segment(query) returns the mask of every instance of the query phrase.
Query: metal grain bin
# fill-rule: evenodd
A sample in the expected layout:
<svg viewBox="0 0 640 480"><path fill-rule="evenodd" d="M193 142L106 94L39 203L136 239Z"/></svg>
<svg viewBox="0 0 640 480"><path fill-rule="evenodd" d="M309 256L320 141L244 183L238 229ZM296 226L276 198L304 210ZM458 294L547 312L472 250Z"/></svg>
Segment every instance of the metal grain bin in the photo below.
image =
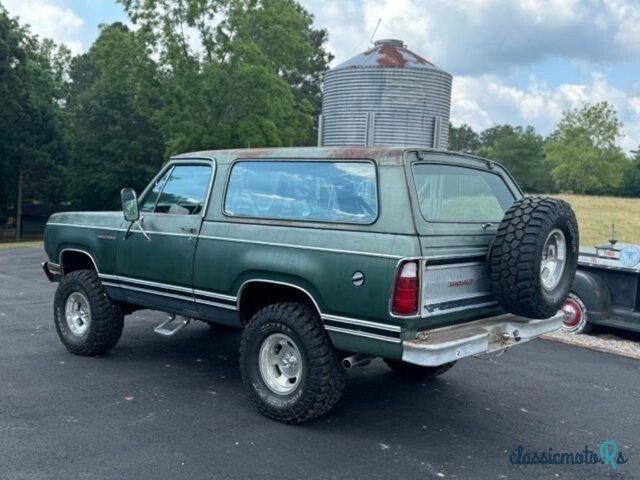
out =
<svg viewBox="0 0 640 480"><path fill-rule="evenodd" d="M448 129L450 113L452 77L423 58L412 52L399 40L380 40L374 43L374 47L328 71L325 76L323 87L323 108L319 123L318 140L320 146L402 146L411 145L446 149L448 144Z"/></svg>

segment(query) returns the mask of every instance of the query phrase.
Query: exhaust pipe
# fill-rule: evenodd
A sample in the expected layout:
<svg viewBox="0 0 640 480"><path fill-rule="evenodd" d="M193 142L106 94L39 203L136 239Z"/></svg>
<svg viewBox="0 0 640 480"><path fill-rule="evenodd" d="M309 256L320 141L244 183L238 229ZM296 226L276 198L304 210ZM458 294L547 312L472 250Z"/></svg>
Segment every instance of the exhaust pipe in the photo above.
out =
<svg viewBox="0 0 640 480"><path fill-rule="evenodd" d="M350 369L357 366L365 366L369 364L375 357L370 355L362 354L357 354L347 357L342 360L342 364L345 369Z"/></svg>

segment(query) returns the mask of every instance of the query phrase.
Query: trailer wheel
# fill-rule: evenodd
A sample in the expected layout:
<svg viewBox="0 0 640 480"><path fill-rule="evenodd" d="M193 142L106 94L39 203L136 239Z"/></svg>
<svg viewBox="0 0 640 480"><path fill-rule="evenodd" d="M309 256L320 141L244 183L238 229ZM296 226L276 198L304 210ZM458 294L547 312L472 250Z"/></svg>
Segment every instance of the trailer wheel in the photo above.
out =
<svg viewBox="0 0 640 480"><path fill-rule="evenodd" d="M568 333L573 334L585 334L591 332L592 326L588 321L588 315L586 307L580 298L574 293L570 293L562 307L565 317L563 324L563 330Z"/></svg>

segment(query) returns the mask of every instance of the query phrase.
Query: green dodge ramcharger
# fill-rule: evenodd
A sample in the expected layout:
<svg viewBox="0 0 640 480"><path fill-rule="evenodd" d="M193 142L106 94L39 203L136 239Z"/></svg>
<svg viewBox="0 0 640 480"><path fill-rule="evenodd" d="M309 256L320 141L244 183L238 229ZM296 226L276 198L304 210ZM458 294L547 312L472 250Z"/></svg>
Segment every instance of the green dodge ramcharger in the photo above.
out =
<svg viewBox="0 0 640 480"><path fill-rule="evenodd" d="M440 375L462 358L503 350L560 328L564 316L559 310L568 293L576 270L579 238L575 215L566 201L542 197L525 197L513 178L498 163L462 154L419 148L342 147L258 149L193 152L173 157L138 197L131 188L122 189L123 212L56 213L49 220L44 237L48 260L42 264L48 279L59 282L54 302L55 325L60 339L72 354L99 355L117 345L125 316L141 308L167 312L170 316L155 331L170 336L193 320L242 328L239 365L247 392L263 415L294 424L325 414L340 399L346 370L380 357L398 374L423 378Z"/></svg>

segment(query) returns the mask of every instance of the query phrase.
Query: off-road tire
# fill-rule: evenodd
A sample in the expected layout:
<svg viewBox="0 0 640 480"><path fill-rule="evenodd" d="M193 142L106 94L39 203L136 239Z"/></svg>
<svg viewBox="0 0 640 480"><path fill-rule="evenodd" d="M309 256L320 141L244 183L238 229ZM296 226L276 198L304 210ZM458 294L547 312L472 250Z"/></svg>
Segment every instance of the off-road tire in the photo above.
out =
<svg viewBox="0 0 640 480"><path fill-rule="evenodd" d="M550 318L560 309L570 290L576 272L579 243L578 227L575 215L569 204L559 199L545 197L533 196L517 200L507 211L500 225L496 236L490 248L489 257L490 274L492 289L496 299L505 310L514 314L530 318ZM552 290L547 290L543 287L540 275L540 268L543 257L543 249L546 239L555 228L561 230L566 239L566 264L559 282Z"/></svg>
<svg viewBox="0 0 640 480"><path fill-rule="evenodd" d="M59 283L54 300L54 319L58 336L69 352L83 356L93 356L105 353L116 345L121 336L124 323L124 315L116 303L110 300L95 271L91 270L78 270L65 275ZM65 319L65 307L67 299L74 292L81 292L89 302L91 317L90 325L86 333L80 337L73 334Z"/></svg>
<svg viewBox="0 0 640 480"><path fill-rule="evenodd" d="M256 313L244 328L240 348L240 368L245 389L252 400L261 413L270 418L290 424L300 423L314 419L328 412L338 401L344 387L344 372L340 359L320 321L315 311L308 305L292 302L285 302L267 306ZM259 364L259 352L264 340L274 333L282 333L291 338L299 349L304 367L304 371L299 384L294 391L287 395L276 394L268 388L260 373Z"/></svg>
<svg viewBox="0 0 640 480"><path fill-rule="evenodd" d="M450 370L457 363L454 361L435 367L425 366L421 366L401 361L386 359L383 360L393 372L402 377L409 378L429 379L439 376Z"/></svg>

